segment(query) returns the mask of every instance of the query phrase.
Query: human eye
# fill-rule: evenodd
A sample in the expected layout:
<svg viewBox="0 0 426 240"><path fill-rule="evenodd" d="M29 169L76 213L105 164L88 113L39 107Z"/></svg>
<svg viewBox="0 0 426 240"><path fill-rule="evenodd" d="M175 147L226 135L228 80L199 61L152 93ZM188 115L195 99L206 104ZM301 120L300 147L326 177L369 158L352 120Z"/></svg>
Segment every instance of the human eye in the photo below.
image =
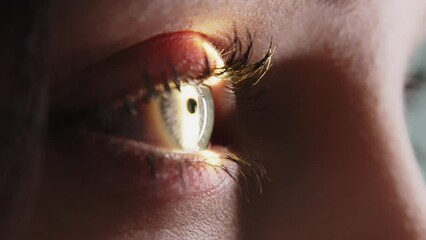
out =
<svg viewBox="0 0 426 240"><path fill-rule="evenodd" d="M426 40L417 50L412 59L405 86L406 114L407 123L411 139L416 156L423 171L424 176L426 176L426 160L425 151L426 147L425 140L424 118L425 114L426 90L425 86L426 78Z"/></svg>
<svg viewBox="0 0 426 240"><path fill-rule="evenodd" d="M253 47L251 35L247 33L244 44L236 33L226 44L201 33L189 31L183 31L158 35L114 54L102 62L78 74L66 83L54 87L54 104L51 115L54 123L53 131L66 127L79 142L87 143L88 148L112 156L119 154L118 160L134 164L140 171L137 176L150 184L140 183L140 189L149 192L154 188L156 196L165 196L203 190L217 185L229 177L236 179L242 168L247 174L264 175L263 168L226 147L233 143L219 140L216 145L217 135L224 136L222 129L216 127L216 123L232 125L233 110L240 104L259 92L262 78L270 66L273 51L270 45L263 57L254 62L249 62ZM149 183L155 179L155 188Z"/></svg>

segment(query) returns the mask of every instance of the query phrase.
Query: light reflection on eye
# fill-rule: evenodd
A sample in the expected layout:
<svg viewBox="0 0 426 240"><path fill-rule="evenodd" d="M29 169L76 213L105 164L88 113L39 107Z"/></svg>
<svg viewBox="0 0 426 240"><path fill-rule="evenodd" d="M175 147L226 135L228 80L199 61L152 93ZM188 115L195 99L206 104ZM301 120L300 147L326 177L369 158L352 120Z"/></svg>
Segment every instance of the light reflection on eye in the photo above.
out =
<svg viewBox="0 0 426 240"><path fill-rule="evenodd" d="M164 124L164 130L168 132L170 146L186 152L202 150L208 147L214 123L214 105L210 87L200 84L198 85L186 84L180 87L180 91L176 89L164 93L158 98L151 102L152 106L158 109L161 116L158 124Z"/></svg>

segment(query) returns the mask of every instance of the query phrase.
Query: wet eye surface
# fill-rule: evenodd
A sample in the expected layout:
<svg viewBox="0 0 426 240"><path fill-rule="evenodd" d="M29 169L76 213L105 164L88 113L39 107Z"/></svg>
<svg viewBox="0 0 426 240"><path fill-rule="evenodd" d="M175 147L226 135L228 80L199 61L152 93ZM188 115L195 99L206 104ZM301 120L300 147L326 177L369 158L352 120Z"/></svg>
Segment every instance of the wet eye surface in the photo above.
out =
<svg viewBox="0 0 426 240"><path fill-rule="evenodd" d="M180 91L175 89L161 95L158 99L161 110L161 115L164 122L169 133L172 137L170 145L178 149L185 151L193 151L204 150L208 147L213 128L214 120L214 105L210 87L203 85L182 85Z"/></svg>
<svg viewBox="0 0 426 240"><path fill-rule="evenodd" d="M192 152L208 149L213 128L215 115L214 103L210 87L202 84L183 84L178 88L174 88L160 91L148 100L139 98L134 100L127 100L123 105L114 108L110 107L96 112L94 116L88 124L89 129L129 138L149 144L157 147L179 152Z"/></svg>

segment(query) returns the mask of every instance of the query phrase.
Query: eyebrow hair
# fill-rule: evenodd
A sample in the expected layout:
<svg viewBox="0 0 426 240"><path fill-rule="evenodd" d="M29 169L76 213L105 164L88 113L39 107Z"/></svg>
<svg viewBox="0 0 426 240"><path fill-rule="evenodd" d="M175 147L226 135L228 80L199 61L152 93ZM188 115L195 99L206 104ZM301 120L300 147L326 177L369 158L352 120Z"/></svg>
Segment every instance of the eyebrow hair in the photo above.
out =
<svg viewBox="0 0 426 240"><path fill-rule="evenodd" d="M11 36L8 40L14 40L11 47L15 50L10 58L14 60L8 79L4 79L3 83L9 91L6 105L2 107L0 118L2 128L2 134L0 138L0 193L0 239L20 239L24 238L26 228L30 220L32 206L34 202L38 185L39 170L42 153L47 120L48 79L47 74L48 58L47 51L49 43L50 0L17 0L15 1L4 1L1 8L7 11L6 18L11 21L7 23L7 27L14 28L10 32Z"/></svg>

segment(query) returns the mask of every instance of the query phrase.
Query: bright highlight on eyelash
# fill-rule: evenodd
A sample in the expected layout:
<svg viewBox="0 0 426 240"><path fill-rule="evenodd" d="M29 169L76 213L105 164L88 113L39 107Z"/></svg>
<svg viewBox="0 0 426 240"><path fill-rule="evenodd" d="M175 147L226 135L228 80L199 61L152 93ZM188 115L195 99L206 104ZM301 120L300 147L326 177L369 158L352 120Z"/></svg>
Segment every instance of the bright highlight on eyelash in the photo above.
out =
<svg viewBox="0 0 426 240"><path fill-rule="evenodd" d="M209 56L209 61L212 61L214 68L218 69L222 69L225 68L225 64L220 54L211 44L204 41L203 43L202 41L202 46L205 52L206 56ZM205 80L204 83L207 85L212 86L217 84L223 80L219 77L214 75Z"/></svg>
<svg viewBox="0 0 426 240"><path fill-rule="evenodd" d="M161 115L166 128L171 136L173 144L177 150L188 152L203 150L207 148L209 144L214 122L214 107L212 95L209 87L202 85L196 85L188 84L181 86L180 91L176 90L173 90L160 96L159 101L159 105L161 109Z"/></svg>

